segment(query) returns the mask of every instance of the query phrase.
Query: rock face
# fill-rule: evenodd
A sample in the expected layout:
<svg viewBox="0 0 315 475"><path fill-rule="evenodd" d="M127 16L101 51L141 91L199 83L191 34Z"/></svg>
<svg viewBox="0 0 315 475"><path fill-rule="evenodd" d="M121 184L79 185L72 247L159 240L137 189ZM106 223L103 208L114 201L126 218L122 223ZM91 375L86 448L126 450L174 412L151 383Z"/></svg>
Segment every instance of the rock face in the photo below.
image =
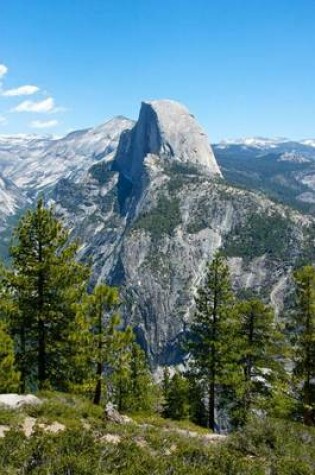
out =
<svg viewBox="0 0 315 475"><path fill-rule="evenodd" d="M19 187L31 194L44 190L56 184L60 179L65 177L78 178L96 161L106 158L111 158L116 151L120 137L122 131L132 127L134 122L123 117L117 117L95 128L72 132L61 139L47 138L42 138L34 136L26 136L0 137L0 172L15 183Z"/></svg>
<svg viewBox="0 0 315 475"><path fill-rule="evenodd" d="M38 405L43 404L41 400L35 396L30 394L28 395L21 395L13 393L11 394L0 394L0 406L4 406L9 408L12 409L18 409L23 406L28 405Z"/></svg>
<svg viewBox="0 0 315 475"><path fill-rule="evenodd" d="M126 323L134 326L139 340L148 353L153 366L182 361L181 341L189 325L193 311L194 295L203 277L206 264L218 248L224 248L229 258L235 289L245 288L247 292L258 292L277 306L278 314L289 287L288 283L292 267L302 255L309 228L314 220L272 202L260 195L233 187L223 181L213 154L200 128L184 107L170 101L159 101L142 104L138 122L133 128L122 133L117 152L112 161L96 163L78 183L68 180L61 181L55 189L53 196L58 212L73 229L73 237L82 240L81 258L93 260L94 282L103 280L120 287L124 304L122 313Z"/></svg>
<svg viewBox="0 0 315 475"><path fill-rule="evenodd" d="M185 107L174 101L143 102L137 123L120 118L99 128L73 133L38 152L42 144L33 145L37 151L24 155L14 168L3 164L2 171L23 185L22 192L34 196L38 190L43 189L50 201L55 203L56 211L71 230L71 237L81 240L80 259L91 261L93 266L93 283L104 281L120 287L123 304L121 310L125 323L134 326L139 341L147 351L153 367L161 364L181 362L183 356L181 342L189 326L194 308L194 295L203 278L206 265L217 249L222 248L228 257L235 290L245 289L248 294L259 294L274 305L279 317L284 300L290 293L290 278L293 267L304 259L315 260L314 245L314 219L273 202L261 194L235 187L224 181L206 136L198 124ZM33 170L26 177L20 172L23 160L32 164ZM6 154L11 147L7 143Z"/></svg>
<svg viewBox="0 0 315 475"><path fill-rule="evenodd" d="M116 163L119 169L130 181L134 182L141 176L144 161L152 155L165 160L187 163L204 167L204 171L210 175L222 176L210 146L206 135L195 119L184 106L174 101L166 100L143 102L140 111L138 122L132 130L125 133L121 141L116 158Z"/></svg>

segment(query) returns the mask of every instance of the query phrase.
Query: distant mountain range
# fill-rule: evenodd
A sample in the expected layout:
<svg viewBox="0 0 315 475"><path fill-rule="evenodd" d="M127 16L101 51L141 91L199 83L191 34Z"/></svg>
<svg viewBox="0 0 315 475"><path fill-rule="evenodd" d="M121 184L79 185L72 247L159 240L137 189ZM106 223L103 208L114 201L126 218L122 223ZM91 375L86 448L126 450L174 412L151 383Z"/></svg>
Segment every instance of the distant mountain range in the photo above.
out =
<svg viewBox="0 0 315 475"><path fill-rule="evenodd" d="M314 259L315 213L315 153L314 140L294 142L288 140L248 139L222 142L211 147L206 135L196 120L184 106L171 100L143 102L137 122L119 116L99 127L73 132L62 138L37 137L31 136L0 137L0 224L2 235L0 251L5 258L10 233L20 214L31 205L39 194L44 194L46 200L54 205L58 215L71 230L71 237L81 240L80 259L92 261L93 269L92 283L103 280L120 287L123 302L122 313L125 321L135 327L139 341L147 351L153 365L178 362L182 359L181 339L189 326L196 289L202 280L206 264L217 249L223 249L228 257L235 290L260 295L274 306L277 315L281 314L284 300L290 298L292 269L301 262Z"/></svg>
<svg viewBox="0 0 315 475"><path fill-rule="evenodd" d="M308 213L315 214L315 140L291 141L287 139L276 139L249 138L233 141L224 141L214 146L214 150L217 160L226 179L231 183L254 190L262 191L274 199Z"/></svg>
<svg viewBox="0 0 315 475"><path fill-rule="evenodd" d="M286 138L276 138L254 137L246 137L244 138L235 139L227 140L223 140L216 146L223 148L228 147L232 145L236 145L244 147L256 148L264 150L270 149L274 149L285 150L290 149L307 147L311 147L315 148L315 139L307 139L296 141Z"/></svg>

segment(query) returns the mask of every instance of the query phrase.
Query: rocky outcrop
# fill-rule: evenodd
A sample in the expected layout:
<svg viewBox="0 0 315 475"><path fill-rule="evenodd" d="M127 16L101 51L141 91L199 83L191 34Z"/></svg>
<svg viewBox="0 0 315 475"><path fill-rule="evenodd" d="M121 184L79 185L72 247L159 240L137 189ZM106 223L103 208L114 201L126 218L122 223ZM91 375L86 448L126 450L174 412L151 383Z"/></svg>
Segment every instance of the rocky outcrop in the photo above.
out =
<svg viewBox="0 0 315 475"><path fill-rule="evenodd" d="M174 101L166 100L143 102L141 107L138 121L132 130L125 132L121 140L115 160L118 168L133 184L141 177L145 160L153 155L170 162L175 161L203 167L206 174L221 176L220 170L217 164L206 135L195 119L184 106Z"/></svg>
<svg viewBox="0 0 315 475"><path fill-rule="evenodd" d="M20 136L8 138L0 137L0 172L15 183L19 187L30 194L35 194L40 191L45 191L57 183L60 179L65 178L79 179L94 163L102 159L111 159L116 151L122 131L133 128L134 122L126 118L119 116L97 127L73 132L62 138L45 138L30 136Z"/></svg>
<svg viewBox="0 0 315 475"><path fill-rule="evenodd" d="M119 413L119 412L113 404L109 402L106 405L104 413L105 419L106 421L118 424L122 424L123 425L133 423L133 420L129 417L125 415Z"/></svg>
<svg viewBox="0 0 315 475"><path fill-rule="evenodd" d="M35 396L31 394L27 395L21 395L13 393L11 394L0 394L0 406L4 406L11 409L18 409L26 405L38 405L43 404L41 400Z"/></svg>
<svg viewBox="0 0 315 475"><path fill-rule="evenodd" d="M181 342L190 324L196 290L202 281L206 264L220 247L228 254L235 290L244 289L248 292L259 293L267 301L271 300L280 312L283 299L288 291L289 276L292 268L303 253L304 245L312 219L275 203L255 193L233 187L221 180L217 165L210 149L203 145L207 141L196 122L181 105L167 101L142 104L138 122L132 130L123 132L117 152L112 162L101 162L93 166L79 183L68 180L59 184L54 193L58 211L72 229L73 237L82 239L81 258L92 260L94 271L94 282L103 280L120 287L123 304L121 311L126 323L134 326L139 341L146 350L153 365L180 362L183 356Z"/></svg>
<svg viewBox="0 0 315 475"><path fill-rule="evenodd" d="M207 138L195 119L182 104L165 100L142 103L137 124L120 117L116 125L107 123L101 128L73 133L51 146L54 151L55 169L45 154L43 163L47 165L47 175L38 160L33 166L40 174L29 172L25 179L27 192L43 187L60 216L71 230L71 236L81 242L79 258L90 261L93 266L92 284L103 281L119 286L123 303L121 310L124 321L135 328L138 340L147 351L153 367L167 363L173 364L182 361L184 356L181 343L189 327L194 309L194 295L203 278L206 265L217 249L223 249L228 257L235 291L261 296L276 307L278 317L291 288L290 277L293 267L304 259L315 259L314 244L314 219L272 202L263 195L229 185L223 179Z"/></svg>

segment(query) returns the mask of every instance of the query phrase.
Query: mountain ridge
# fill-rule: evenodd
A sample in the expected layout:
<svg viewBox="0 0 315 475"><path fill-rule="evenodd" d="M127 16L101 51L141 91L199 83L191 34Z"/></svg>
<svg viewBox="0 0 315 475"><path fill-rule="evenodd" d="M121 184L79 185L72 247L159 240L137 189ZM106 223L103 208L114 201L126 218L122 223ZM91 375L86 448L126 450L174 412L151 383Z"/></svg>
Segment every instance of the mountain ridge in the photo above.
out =
<svg viewBox="0 0 315 475"><path fill-rule="evenodd" d="M224 180L206 135L195 119L185 107L169 101L153 102L141 106L138 121L118 120L119 130L109 127L107 137L102 128L101 142L90 140L94 131L82 132L58 141L53 148L57 155L46 153L42 162L41 148L36 148L32 159L38 164L24 176L25 166L14 170L6 165L0 153L0 170L7 172L9 178L16 175L25 198L35 200L39 191L44 192L47 201L54 205L57 214L71 230L71 239L79 239L81 243L79 258L91 262L93 267L92 284L104 281L121 288L123 322L134 327L139 341L146 350L153 367L181 362L184 356L181 344L194 310L194 295L203 278L207 263L218 249L222 249L228 257L235 291L243 288L254 294L260 293L266 302L271 302L280 315L284 300L290 295L290 278L292 270L298 261L305 258L305 243L313 241L310 233L315 222L313 216L306 216L285 206L275 203L260 193L239 188ZM213 147L225 176L225 170L219 150ZM311 259L314 253L311 246L307 254ZM87 142L75 141L83 135Z"/></svg>

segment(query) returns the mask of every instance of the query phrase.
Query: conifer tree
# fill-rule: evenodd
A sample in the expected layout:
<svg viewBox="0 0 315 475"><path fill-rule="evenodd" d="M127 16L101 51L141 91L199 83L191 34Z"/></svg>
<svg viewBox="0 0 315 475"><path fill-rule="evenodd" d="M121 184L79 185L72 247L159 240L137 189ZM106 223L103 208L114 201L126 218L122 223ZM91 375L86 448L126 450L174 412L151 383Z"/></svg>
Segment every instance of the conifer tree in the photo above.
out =
<svg viewBox="0 0 315 475"><path fill-rule="evenodd" d="M233 295L231 291L229 271L226 261L220 254L216 254L212 263L208 265L205 281L203 286L199 288L196 300L196 311L192 325L189 346L192 359L192 369L197 378L202 381L205 392L205 400L207 400L207 426L215 431L215 411L220 401L218 397L219 391L225 393L239 384L241 379L241 374L238 362L240 342L239 322L234 307Z"/></svg>
<svg viewBox="0 0 315 475"><path fill-rule="evenodd" d="M130 392L128 405L128 409L132 411L148 411L152 410L155 393L155 389L149 367L148 366L145 353L135 341L131 347L130 376Z"/></svg>
<svg viewBox="0 0 315 475"><path fill-rule="evenodd" d="M179 373L175 373L169 382L169 387L166 393L166 398L164 406L164 415L165 417L177 420L186 419L189 417L189 385L188 381L184 376Z"/></svg>
<svg viewBox="0 0 315 475"><path fill-rule="evenodd" d="M240 356L240 365L243 371L243 378L238 388L239 402L238 413L237 418L239 423L244 423L249 415L251 409L263 406L266 407L267 401L271 399L278 389L281 389L281 383L285 383L285 372L279 359L278 354L284 356L284 340L275 323L273 311L261 301L253 298L249 300L243 301L238 304L238 315L240 322L240 330L242 338L242 344Z"/></svg>
<svg viewBox="0 0 315 475"><path fill-rule="evenodd" d="M100 404L103 394L103 389L104 371L110 364L115 345L115 339L119 338L117 329L120 323L120 317L114 312L118 304L119 298L117 289L103 284L96 286L91 294L85 296L82 303L77 306L77 317L76 321L82 330L79 334L74 327L73 338L81 349L74 357L78 360L76 366L80 366L82 370L81 379L80 383L85 385L90 393L92 388L94 404Z"/></svg>
<svg viewBox="0 0 315 475"><path fill-rule="evenodd" d="M103 284L96 286L91 294L85 296L82 303L78 304L77 311L76 325L82 330L78 333L75 328L72 337L79 349L74 356L75 360L74 367L78 368L76 381L72 386L72 390L92 394L93 403L99 404L104 397L117 404L119 410L148 410L152 404L152 395L153 387L151 375L147 366L144 353L134 341L134 334L130 326L122 330L119 316L116 312L119 299L117 289Z"/></svg>
<svg viewBox="0 0 315 475"><path fill-rule="evenodd" d="M5 393L16 392L19 387L19 378L20 376L15 367L14 346L11 338L7 331L5 324L0 319L0 393Z"/></svg>
<svg viewBox="0 0 315 475"><path fill-rule="evenodd" d="M166 400L169 389L170 383L170 372L168 367L166 365L163 369L163 375L162 384L163 396Z"/></svg>
<svg viewBox="0 0 315 475"><path fill-rule="evenodd" d="M308 425L315 425L315 270L313 266L307 265L296 271L294 275L296 288L297 305L294 317L294 331L292 336L294 369L293 373L296 392L302 409L303 422Z"/></svg>
<svg viewBox="0 0 315 475"><path fill-rule="evenodd" d="M26 384L31 384L42 388L48 385L61 389L66 379L68 361L67 361L70 327L75 317L74 304L80 300L85 291L88 274L88 269L75 260L78 244L73 242L69 243L69 233L55 217L52 209L46 209L40 198L35 209L27 211L16 228L14 235L14 241L11 248L12 264L12 271L9 278L10 284L17 309L11 325L17 344L17 359L21 373L22 390L25 390Z"/></svg>
<svg viewBox="0 0 315 475"><path fill-rule="evenodd" d="M206 410L205 401L205 397L203 385L202 381L199 381L191 372L187 374L188 384L189 416L190 420L196 424L203 426L207 426Z"/></svg>
<svg viewBox="0 0 315 475"><path fill-rule="evenodd" d="M130 391L131 369L131 351L134 340L134 334L131 327L128 326L124 331L117 331L113 339L112 350L110 354L109 364L110 374L111 374L110 379L111 388L110 392L116 405L117 405L118 411L125 411L129 409L129 404L128 406Z"/></svg>

